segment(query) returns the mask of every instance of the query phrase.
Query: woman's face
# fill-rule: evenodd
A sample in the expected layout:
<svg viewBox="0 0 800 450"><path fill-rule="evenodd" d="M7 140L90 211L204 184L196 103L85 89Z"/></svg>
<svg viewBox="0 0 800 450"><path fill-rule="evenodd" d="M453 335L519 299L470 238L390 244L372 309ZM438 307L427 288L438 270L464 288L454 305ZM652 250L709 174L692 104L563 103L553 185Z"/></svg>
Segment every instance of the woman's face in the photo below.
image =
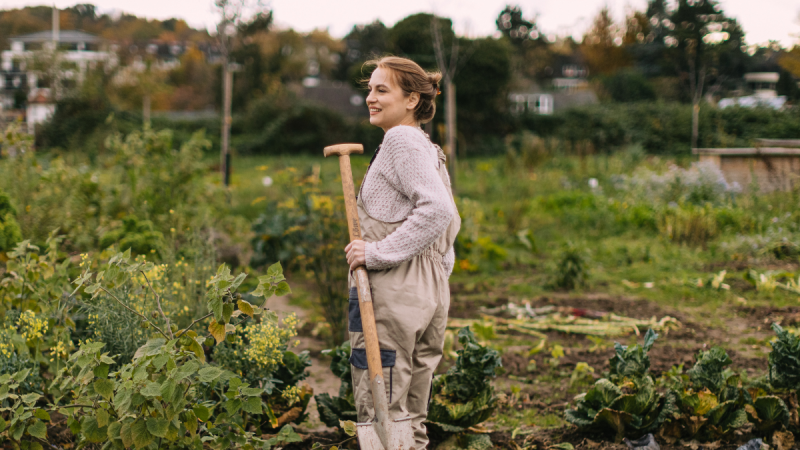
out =
<svg viewBox="0 0 800 450"><path fill-rule="evenodd" d="M397 125L408 125L413 126L418 125L414 119L414 110L419 100L419 93L412 93L407 96L395 82L389 69L378 67L372 73L368 86L368 95L366 100L369 110L371 124L380 127L385 131Z"/></svg>

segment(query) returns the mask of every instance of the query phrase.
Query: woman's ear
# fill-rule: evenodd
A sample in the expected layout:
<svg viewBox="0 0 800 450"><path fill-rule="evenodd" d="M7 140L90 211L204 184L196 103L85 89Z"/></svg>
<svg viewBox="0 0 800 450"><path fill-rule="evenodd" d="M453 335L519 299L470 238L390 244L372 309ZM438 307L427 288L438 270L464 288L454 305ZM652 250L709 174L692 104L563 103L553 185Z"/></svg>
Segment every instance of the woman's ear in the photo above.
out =
<svg viewBox="0 0 800 450"><path fill-rule="evenodd" d="M409 94L408 100L409 100L406 107L407 110L415 110L420 100L420 94L417 92L413 92Z"/></svg>

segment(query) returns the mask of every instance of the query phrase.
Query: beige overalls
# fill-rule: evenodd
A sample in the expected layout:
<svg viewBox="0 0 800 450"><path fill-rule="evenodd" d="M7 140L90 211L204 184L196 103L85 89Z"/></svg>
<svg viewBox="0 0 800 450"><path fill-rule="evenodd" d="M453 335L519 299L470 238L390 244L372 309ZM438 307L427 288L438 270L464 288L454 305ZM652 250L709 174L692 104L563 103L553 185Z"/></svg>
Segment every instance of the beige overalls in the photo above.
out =
<svg viewBox="0 0 800 450"><path fill-rule="evenodd" d="M393 419L411 417L416 449L424 449L428 442L424 421L426 417L433 374L442 356L450 297L448 277L442 262L444 255L453 244L460 227L461 221L457 211L445 232L429 247L412 259L390 269L374 271L370 270L369 275L383 368L390 414ZM359 422L373 421L374 415L366 358L366 353L356 288L351 286L349 306L349 328L352 351L351 358L354 393ZM363 238L368 243L382 240L402 225L403 221L388 224L367 215L360 194L357 203ZM455 211L455 206L446 169L445 157L438 145L438 172L449 194ZM355 287L355 280L351 277L350 285Z"/></svg>

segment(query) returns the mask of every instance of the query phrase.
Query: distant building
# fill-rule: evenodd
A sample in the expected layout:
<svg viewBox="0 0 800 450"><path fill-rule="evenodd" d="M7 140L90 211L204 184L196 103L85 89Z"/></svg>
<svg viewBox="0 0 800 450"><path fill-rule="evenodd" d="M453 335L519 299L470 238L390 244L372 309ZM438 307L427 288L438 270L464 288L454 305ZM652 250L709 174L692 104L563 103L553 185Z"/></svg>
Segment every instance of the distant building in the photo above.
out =
<svg viewBox="0 0 800 450"><path fill-rule="evenodd" d="M117 56L112 52L104 51L102 38L77 30L59 30L59 10L53 7L53 26L51 30L10 37L10 49L0 52L0 110L18 109L25 108L28 131L32 133L36 124L43 122L51 116L55 110L55 102L68 90L79 85L84 81L87 70L93 69L100 64L117 65Z"/></svg>
<svg viewBox="0 0 800 450"><path fill-rule="evenodd" d="M718 105L721 109L732 106L739 106L751 108L761 106L776 109L782 109L786 103L788 97L777 95L777 86L780 76L779 72L752 72L744 75L744 80L748 90L753 93L752 95L721 99Z"/></svg>
<svg viewBox="0 0 800 450"><path fill-rule="evenodd" d="M339 81L322 80L315 77L308 77L303 80L302 86L296 89L300 97L320 105L347 116L367 118L368 114L366 103L366 94L355 89L347 83Z"/></svg>
<svg viewBox="0 0 800 450"><path fill-rule="evenodd" d="M518 82L516 87L508 96L511 112L515 114L522 114L526 113L548 115L558 111L572 107L598 103L597 96L590 88L587 78L588 70L585 66L566 60L566 64L562 65L558 75L550 80L551 89L544 89L537 83L529 80Z"/></svg>

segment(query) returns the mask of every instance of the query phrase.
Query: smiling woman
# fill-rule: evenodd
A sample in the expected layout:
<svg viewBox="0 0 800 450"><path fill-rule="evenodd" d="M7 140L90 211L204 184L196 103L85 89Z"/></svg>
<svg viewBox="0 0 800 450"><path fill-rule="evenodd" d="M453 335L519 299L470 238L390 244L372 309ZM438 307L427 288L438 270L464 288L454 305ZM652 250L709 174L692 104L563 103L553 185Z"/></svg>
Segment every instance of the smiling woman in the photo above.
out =
<svg viewBox="0 0 800 450"><path fill-rule="evenodd" d="M382 365L392 419L411 419L416 449L424 449L428 443L425 422L433 372L441 359L450 298L448 280L455 258L453 243L460 226L460 220L452 195L443 153L420 128L420 124L430 121L435 113L435 99L442 74L426 72L410 59L386 57L367 63L375 67L369 80L367 101L371 124L385 130L383 142L376 152L362 183L357 205L364 240L354 240L345 249L351 269L365 264L369 274L377 332L380 341ZM359 422L370 422L374 417L358 297L353 286L350 293L350 319L349 324L354 395Z"/></svg>

